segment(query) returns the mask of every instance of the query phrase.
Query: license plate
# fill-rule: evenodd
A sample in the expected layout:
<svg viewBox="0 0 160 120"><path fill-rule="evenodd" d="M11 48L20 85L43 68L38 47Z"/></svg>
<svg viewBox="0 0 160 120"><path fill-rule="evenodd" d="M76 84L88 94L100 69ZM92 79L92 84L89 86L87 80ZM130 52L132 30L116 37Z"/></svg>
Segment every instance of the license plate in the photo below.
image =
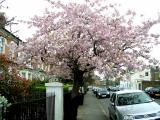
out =
<svg viewBox="0 0 160 120"><path fill-rule="evenodd" d="M102 95L102 97L106 97L106 95Z"/></svg>
<svg viewBox="0 0 160 120"><path fill-rule="evenodd" d="M155 96L160 96L160 94L155 94Z"/></svg>

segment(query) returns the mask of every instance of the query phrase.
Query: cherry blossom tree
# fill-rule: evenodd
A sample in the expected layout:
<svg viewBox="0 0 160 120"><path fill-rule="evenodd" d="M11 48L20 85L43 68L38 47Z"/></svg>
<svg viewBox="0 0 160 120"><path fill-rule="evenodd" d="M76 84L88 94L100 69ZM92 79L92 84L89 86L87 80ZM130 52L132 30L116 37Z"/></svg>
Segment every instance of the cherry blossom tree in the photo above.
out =
<svg viewBox="0 0 160 120"><path fill-rule="evenodd" d="M0 0L0 9L2 6L2 4L7 0Z"/></svg>
<svg viewBox="0 0 160 120"><path fill-rule="evenodd" d="M31 38L29 38L27 42L21 49L25 55L23 58L27 64L27 62L32 62L32 64L39 64L43 63L47 65L52 65L50 73L62 76L73 79L73 88L72 97L75 97L78 93L79 86L83 84L83 75L87 72L94 70L102 71L106 70L108 74L111 73L115 75L119 73L125 68L137 68L143 65L142 59L150 59L149 53L151 48L153 44L157 43L157 39L158 35L154 35L150 36L148 33L150 29L153 25L157 23L157 20L149 20L145 21L140 24L135 24L134 20L136 15L134 11L128 10L125 14L121 14L116 7L116 5L109 4L104 0L86 0L81 3L73 3L75 2L64 3L59 1L55 2L48 0L50 2L51 6L48 11L47 8L43 16L35 16L32 20L28 22L30 26L38 28L35 35Z"/></svg>
<svg viewBox="0 0 160 120"><path fill-rule="evenodd" d="M10 18L6 17L5 12L2 12L1 10L5 11L4 10L4 9L8 9L8 6L4 5L4 3L8 0L0 0L0 23L0 27L4 27L3 28L7 26L10 26L10 29L12 25L15 24L19 24L14 22L15 21L15 17ZM10 31L11 31L12 30L10 30Z"/></svg>

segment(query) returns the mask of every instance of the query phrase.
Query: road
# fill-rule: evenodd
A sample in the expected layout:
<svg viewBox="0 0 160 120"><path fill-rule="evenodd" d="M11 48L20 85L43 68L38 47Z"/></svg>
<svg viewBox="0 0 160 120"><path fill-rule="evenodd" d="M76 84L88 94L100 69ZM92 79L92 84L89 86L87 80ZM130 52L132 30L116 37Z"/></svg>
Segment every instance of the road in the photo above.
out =
<svg viewBox="0 0 160 120"><path fill-rule="evenodd" d="M85 97L84 101L84 105L79 107L78 111L79 109L77 120L109 120L108 108L109 98L107 98L97 99L93 93L91 92L93 91L89 91ZM155 100L159 105L160 103L160 99L155 99Z"/></svg>

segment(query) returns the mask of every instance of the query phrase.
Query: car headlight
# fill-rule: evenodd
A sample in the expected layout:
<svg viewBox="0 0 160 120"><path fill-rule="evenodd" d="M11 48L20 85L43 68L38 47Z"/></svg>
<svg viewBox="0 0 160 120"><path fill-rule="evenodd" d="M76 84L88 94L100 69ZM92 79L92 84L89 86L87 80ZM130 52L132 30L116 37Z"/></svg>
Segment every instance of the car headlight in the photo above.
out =
<svg viewBox="0 0 160 120"><path fill-rule="evenodd" d="M132 115L125 115L124 118L124 120L134 120L134 116Z"/></svg>
<svg viewBox="0 0 160 120"><path fill-rule="evenodd" d="M157 111L157 116L160 116L160 110L158 113Z"/></svg>
<svg viewBox="0 0 160 120"><path fill-rule="evenodd" d="M101 93L98 93L98 95L101 95Z"/></svg>

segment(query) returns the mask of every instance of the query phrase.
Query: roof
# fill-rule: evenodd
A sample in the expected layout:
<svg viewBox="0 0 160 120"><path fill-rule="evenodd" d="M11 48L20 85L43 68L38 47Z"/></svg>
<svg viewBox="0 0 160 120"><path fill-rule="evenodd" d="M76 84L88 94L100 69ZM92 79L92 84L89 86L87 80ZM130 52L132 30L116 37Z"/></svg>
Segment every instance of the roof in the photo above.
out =
<svg viewBox="0 0 160 120"><path fill-rule="evenodd" d="M131 93L140 92L144 92L141 90L120 90L122 91L118 91L115 93L120 94Z"/></svg>
<svg viewBox="0 0 160 120"><path fill-rule="evenodd" d="M18 38L18 37L13 34L6 29L2 27L0 27L0 32L2 32L5 36L3 37L7 36L5 37L10 37L18 46L20 41L21 43L22 41L22 40Z"/></svg>

